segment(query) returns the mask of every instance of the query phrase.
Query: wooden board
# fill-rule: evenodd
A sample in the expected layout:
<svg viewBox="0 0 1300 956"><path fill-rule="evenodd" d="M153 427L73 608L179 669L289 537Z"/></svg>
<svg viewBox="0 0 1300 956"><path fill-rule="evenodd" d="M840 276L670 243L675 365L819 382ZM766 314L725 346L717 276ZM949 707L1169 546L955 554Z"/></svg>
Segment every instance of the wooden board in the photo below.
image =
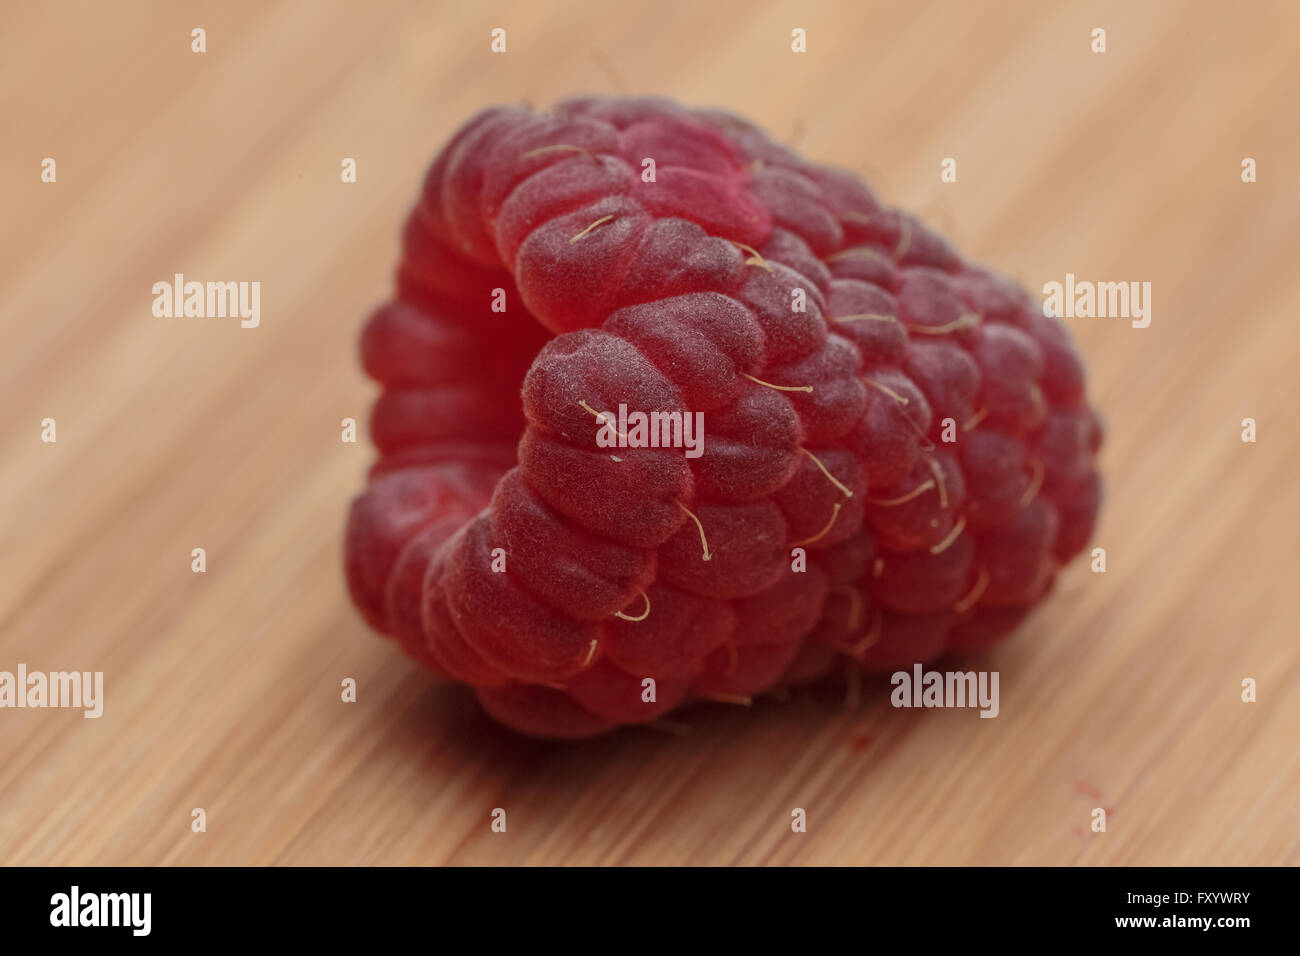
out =
<svg viewBox="0 0 1300 956"><path fill-rule="evenodd" d="M595 3L25 3L6 10L0 55L5 147L0 162L5 228L0 243L0 669L103 671L105 704L98 721L67 710L0 710L0 862L77 864L408 863L1273 864L1300 862L1300 642L1296 642L1298 330L1300 6L1289 3L662 3L646 6ZM1152 282L1151 327L1134 330L1126 319L1072 319L1107 426L1106 574L1072 566L1052 600L987 663L1001 673L1001 715L893 710L878 686L853 711L836 692L690 713L685 736L641 729L578 745L536 744L492 726L461 690L438 688L357 619L340 582L340 526L372 451L340 442L339 420L365 417L375 391L359 372L355 339L367 310L387 295L401 221L430 157L459 123L484 105L625 89L723 106L751 116L813 157L863 171L886 199L921 212L973 256L1037 288L1065 278ZM174 275L262 282L261 323L153 317L151 284ZM489 30L507 28L508 53L489 54ZM1105 834L1089 829L1094 806L1111 810ZM958 182L940 183L942 158L958 160ZM1108 52L1090 52L1092 28L1107 29ZM339 181L344 157L357 159L358 183ZM808 31L808 53L790 52L794 27ZM1258 183L1241 182L1242 158L1258 161ZM191 549L206 548L207 573L191 573ZM508 832L490 832L490 812L507 809ZM790 832L794 807L807 810L808 833ZM193 27L206 29L207 53L190 52ZM1242 418L1258 421L1258 442L1242 443ZM1241 702L1242 679L1258 681L1258 702ZM57 160L57 182L41 182L42 158ZM358 682L357 703L340 702L345 677ZM40 441L45 417L57 420L57 443ZM191 832L192 809L206 810L206 833Z"/></svg>

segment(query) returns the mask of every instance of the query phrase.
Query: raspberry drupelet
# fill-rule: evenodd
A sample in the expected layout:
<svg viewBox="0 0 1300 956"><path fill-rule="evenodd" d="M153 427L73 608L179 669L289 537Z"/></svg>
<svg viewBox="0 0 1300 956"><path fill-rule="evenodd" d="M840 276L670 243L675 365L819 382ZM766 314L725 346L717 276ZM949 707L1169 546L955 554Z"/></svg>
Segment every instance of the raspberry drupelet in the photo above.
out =
<svg viewBox="0 0 1300 956"><path fill-rule="evenodd" d="M364 369L383 389L370 418L379 457L349 516L345 545L348 586L365 619L439 677L473 686L485 709L504 724L539 737L581 737L656 718L694 697L739 701L777 685L815 680L843 664L885 672L991 644L1015 627L1052 586L1057 570L1087 545L1098 509L1100 424L1085 396L1083 367L1066 330L1014 283L961 259L946 240L906 213L883 207L856 176L807 162L740 118L650 98L578 98L545 113L511 107L483 111L456 134L433 163L407 224L394 298L371 316L360 341ZM622 405L648 413L704 413L704 455L689 460L680 448L598 446L604 411Z"/></svg>

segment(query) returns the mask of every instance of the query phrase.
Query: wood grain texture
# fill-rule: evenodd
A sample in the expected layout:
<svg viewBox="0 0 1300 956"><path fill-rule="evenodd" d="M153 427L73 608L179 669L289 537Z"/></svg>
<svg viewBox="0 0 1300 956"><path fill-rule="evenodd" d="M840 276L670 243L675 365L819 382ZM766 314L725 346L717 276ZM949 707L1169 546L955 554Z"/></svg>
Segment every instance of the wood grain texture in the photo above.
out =
<svg viewBox="0 0 1300 956"><path fill-rule="evenodd" d="M4 232L0 240L0 669L103 670L106 702L99 721L65 710L0 710L0 862L82 864L383 863L1300 864L1300 648L1296 636L1300 205L1300 6L1289 3L592 3L9 3L0 40ZM925 214L969 255L1038 287L1071 271L1085 279L1152 281L1153 324L1139 331L1120 318L1072 320L1110 433L1103 458L1109 495L1096 543L1108 549L1108 573L1072 566L1052 600L987 663L1001 672L1001 716L894 710L878 686L853 711L833 692L690 712L684 737L642 729L576 745L537 744L494 727L461 690L437 687L357 619L340 580L340 527L372 452L338 439L342 417L364 418L375 391L359 372L355 342L365 312L387 294L401 220L430 157L459 123L487 104L617 90L618 85L745 113L815 158L863 171L886 199ZM151 284L173 275L262 282L262 325L151 316ZM507 27L509 53L489 55L488 31ZM1088 830L1094 805L1113 810L1106 834ZM958 183L939 183L942 157L958 158ZM359 183L340 183L342 157L358 159ZM808 30L809 53L790 53L791 28ZM1108 29L1108 53L1089 52L1092 27ZM807 809L809 833L790 833L791 808ZM508 833L489 832L492 808L508 810ZM1240 702L1242 678L1258 680L1259 703ZM1244 156L1258 160L1259 182L1239 181ZM208 53L189 52L194 26L207 29ZM1239 440L1244 416L1259 421L1257 444ZM359 702L340 702L342 678L358 680ZM57 158L57 184L39 181L44 156ZM57 419L57 444L40 442L42 418ZM193 547L207 548L208 572L190 572ZM207 810L207 833L190 832L193 807Z"/></svg>

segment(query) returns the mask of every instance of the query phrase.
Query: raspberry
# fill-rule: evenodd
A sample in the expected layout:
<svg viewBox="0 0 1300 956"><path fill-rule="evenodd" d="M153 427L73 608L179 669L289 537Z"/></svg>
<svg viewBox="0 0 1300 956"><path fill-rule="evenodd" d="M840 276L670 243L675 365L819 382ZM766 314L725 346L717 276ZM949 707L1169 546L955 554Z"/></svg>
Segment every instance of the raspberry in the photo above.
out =
<svg viewBox="0 0 1300 956"><path fill-rule="evenodd" d="M360 340L364 369L383 387L370 421L379 458L348 519L345 566L352 597L367 621L441 678L472 685L486 710L507 725L534 735L573 738L653 719L696 697L740 702L775 685L817 680L839 666L885 671L985 647L1016 627L1050 589L1058 569L1087 545L1100 502L1100 423L1085 399L1083 367L1066 331L1012 282L962 260L944 239L907 214L885 208L855 176L808 163L740 118L650 98L581 98L542 114L519 108L488 109L461 129L432 164L406 228L394 299L372 315ZM701 458L670 447L603 448L596 440L605 411L623 406L646 413L704 414L707 438Z"/></svg>

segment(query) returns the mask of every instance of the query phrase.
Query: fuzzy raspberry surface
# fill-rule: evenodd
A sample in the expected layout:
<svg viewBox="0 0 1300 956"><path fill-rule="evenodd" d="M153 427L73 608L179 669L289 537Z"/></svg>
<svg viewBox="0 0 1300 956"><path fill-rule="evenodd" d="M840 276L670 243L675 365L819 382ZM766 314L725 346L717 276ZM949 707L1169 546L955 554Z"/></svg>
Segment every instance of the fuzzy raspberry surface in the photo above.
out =
<svg viewBox="0 0 1300 956"><path fill-rule="evenodd" d="M1083 366L1064 327L1012 282L962 259L946 240L906 213L883 206L856 176L805 161L739 117L650 98L578 98L544 113L516 107L488 109L466 123L435 159L408 220L394 298L371 316L360 341L364 369L383 388L370 422L379 457L348 518L345 564L351 595L366 620L439 677L472 685L487 712L514 729L544 737L580 737L655 719L693 697L740 701L778 684L811 681L845 665L879 673L978 649L1006 635L1049 591L1059 568L1087 544L1099 505L1099 421L1086 400ZM600 448L595 411L703 412L704 455L689 460L681 448ZM655 701L645 701L644 679L654 679Z"/></svg>

